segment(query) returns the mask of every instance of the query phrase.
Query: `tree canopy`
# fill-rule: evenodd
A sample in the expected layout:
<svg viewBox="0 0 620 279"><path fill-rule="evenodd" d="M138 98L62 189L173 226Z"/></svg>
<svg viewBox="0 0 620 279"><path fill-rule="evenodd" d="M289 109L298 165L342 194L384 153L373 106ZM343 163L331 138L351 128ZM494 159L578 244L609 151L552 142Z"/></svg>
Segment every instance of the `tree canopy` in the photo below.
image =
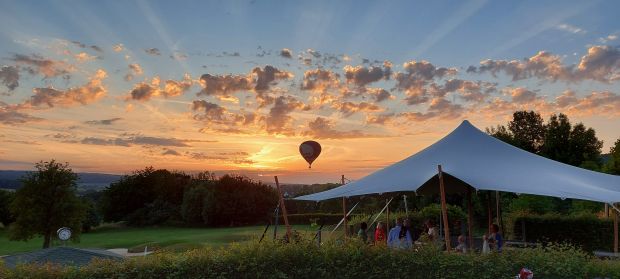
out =
<svg viewBox="0 0 620 279"><path fill-rule="evenodd" d="M42 161L36 164L36 171L28 174L22 179L23 186L16 191L14 199L10 207L11 212L16 219L9 229L9 237L13 240L28 240L39 234L44 238L43 248L48 248L51 243L52 236L60 227L68 227L72 229L72 236L73 240L79 239L82 222L85 218L86 208L76 194L77 187L76 182L78 177L69 167L68 163L63 164L52 160L48 162Z"/></svg>

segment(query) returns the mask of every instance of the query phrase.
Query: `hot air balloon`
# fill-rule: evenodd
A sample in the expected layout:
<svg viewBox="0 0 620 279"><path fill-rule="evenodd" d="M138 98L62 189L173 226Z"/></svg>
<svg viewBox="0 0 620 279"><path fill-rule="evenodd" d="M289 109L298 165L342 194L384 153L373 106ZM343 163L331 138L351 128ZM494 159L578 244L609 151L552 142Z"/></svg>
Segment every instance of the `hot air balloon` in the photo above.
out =
<svg viewBox="0 0 620 279"><path fill-rule="evenodd" d="M299 151L302 156L309 164L309 168L311 168L311 165L316 158L320 155L321 151L321 147L319 143L315 141L304 141L299 147Z"/></svg>

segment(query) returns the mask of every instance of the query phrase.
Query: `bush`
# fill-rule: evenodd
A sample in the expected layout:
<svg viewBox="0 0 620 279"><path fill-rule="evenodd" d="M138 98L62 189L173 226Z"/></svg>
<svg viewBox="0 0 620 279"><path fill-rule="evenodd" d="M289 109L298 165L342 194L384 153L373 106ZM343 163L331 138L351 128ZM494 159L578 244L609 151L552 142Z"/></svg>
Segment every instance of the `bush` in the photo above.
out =
<svg viewBox="0 0 620 279"><path fill-rule="evenodd" d="M319 226L323 223L326 225L334 225L341 221L343 214L321 213L313 213L311 214L289 214L288 219L290 224L303 225L319 225ZM349 220L357 218L357 216L363 216L356 214L352 214L349 216ZM279 224L284 224L284 218L280 213Z"/></svg>
<svg viewBox="0 0 620 279"><path fill-rule="evenodd" d="M602 219L592 214L568 215L550 214L538 215L534 215L526 213L513 213L507 217L506 230L508 237L515 239L523 239L522 227L524 222L526 241L531 242L553 242L560 243L564 242L573 244L589 252L596 250L600 250L613 251L613 221L610 219Z"/></svg>
<svg viewBox="0 0 620 279"><path fill-rule="evenodd" d="M345 245L326 243L320 247L310 242L303 241L296 244L282 244L275 242L268 242L237 245L216 249L206 248L194 250L179 254L164 252L158 252L151 256L132 258L118 262L106 260L96 261L82 268L63 268L47 265L42 266L32 265L19 266L16 270L7 270L0 267L0 273L10 278L208 278L400 278L513 278L523 266L534 270L535 278L620 278L620 262L593 259L585 253L573 247L564 245L554 245L543 248L512 250L506 250L501 254L450 254L428 247L424 247L415 252L404 250L390 250L382 246L368 246L352 240Z"/></svg>
<svg viewBox="0 0 620 279"><path fill-rule="evenodd" d="M403 212L390 212L390 226L394 226L394 221L398 218L411 218L413 226L423 230L425 220L433 220L438 227L441 216L441 206L438 204L432 204L423 208L419 211L411 211L408 216ZM448 213L448 217L450 225L450 229L451 235L459 235L464 227L460 227L466 224L467 220L466 214L460 207L452 205L447 205ZM369 226L376 216L377 215L372 216L364 214L360 214L352 218L349 224L358 227L363 222L367 222ZM384 212L377 221L385 221L386 216Z"/></svg>

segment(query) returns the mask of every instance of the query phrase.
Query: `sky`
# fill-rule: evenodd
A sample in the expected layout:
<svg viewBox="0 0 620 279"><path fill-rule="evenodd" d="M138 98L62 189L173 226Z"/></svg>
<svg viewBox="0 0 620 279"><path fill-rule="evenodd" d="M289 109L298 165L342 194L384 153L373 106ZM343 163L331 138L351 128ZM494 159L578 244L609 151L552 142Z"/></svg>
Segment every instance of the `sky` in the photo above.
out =
<svg viewBox="0 0 620 279"><path fill-rule="evenodd" d="M275 174L284 183L338 182L341 175L353 180L408 157L442 138L466 119L480 129L507 123L516 110L536 110L547 120L551 114L566 113L574 124L580 122L595 129L606 153L620 134L620 1L156 1L1 1L0 17L0 169L32 169L35 162L53 159L68 163L75 171L125 174L149 166L189 172L210 171L237 173L271 183ZM324 148L311 170L299 154L299 143L308 140L317 140Z"/></svg>

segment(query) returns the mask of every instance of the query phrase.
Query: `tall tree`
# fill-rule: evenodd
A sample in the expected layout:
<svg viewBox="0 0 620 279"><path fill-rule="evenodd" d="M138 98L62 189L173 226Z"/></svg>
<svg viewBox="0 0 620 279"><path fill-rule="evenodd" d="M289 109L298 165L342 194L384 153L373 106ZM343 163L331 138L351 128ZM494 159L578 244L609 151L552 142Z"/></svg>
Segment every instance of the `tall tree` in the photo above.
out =
<svg viewBox="0 0 620 279"><path fill-rule="evenodd" d="M586 128L582 123L578 123L572 129L570 137L570 144L569 148L571 156L567 163L575 166L579 166L583 167L588 166L598 166L600 163L600 158L603 142L597 139L595 132L592 128Z"/></svg>
<svg viewBox="0 0 620 279"><path fill-rule="evenodd" d="M10 205L14 198L14 193L6 190L0 190L0 223L2 223L4 227L8 227L10 223L14 222L15 220L14 216L11 214L9 205Z"/></svg>
<svg viewBox="0 0 620 279"><path fill-rule="evenodd" d="M76 194L77 188L76 183L78 176L69 167L68 163L63 164L53 161L35 163L36 171L28 174L22 179L23 186L16 191L14 200L11 204L11 211L17 220L10 226L9 235L10 240L28 240L39 234L44 238L43 248L49 248L52 236L56 230L62 227L69 227L72 231L72 239L78 240L81 230L81 226L86 214L86 208Z"/></svg>
<svg viewBox="0 0 620 279"><path fill-rule="evenodd" d="M546 130L543 145L541 149L541 155L550 159L566 163L570 162L571 152L570 144L571 130L572 126L567 116L563 114L555 115L554 113L550 118L546 126Z"/></svg>
<svg viewBox="0 0 620 279"><path fill-rule="evenodd" d="M609 161L605 164L604 171L611 174L620 175L620 140L619 138L611 148L610 151L610 157Z"/></svg>
<svg viewBox="0 0 620 279"><path fill-rule="evenodd" d="M539 152L544 140L545 132L545 127L543 123L543 120L540 114L533 111L517 111L513 113L513 120L509 122L508 129L511 133L514 141L513 145L530 152L535 153Z"/></svg>

